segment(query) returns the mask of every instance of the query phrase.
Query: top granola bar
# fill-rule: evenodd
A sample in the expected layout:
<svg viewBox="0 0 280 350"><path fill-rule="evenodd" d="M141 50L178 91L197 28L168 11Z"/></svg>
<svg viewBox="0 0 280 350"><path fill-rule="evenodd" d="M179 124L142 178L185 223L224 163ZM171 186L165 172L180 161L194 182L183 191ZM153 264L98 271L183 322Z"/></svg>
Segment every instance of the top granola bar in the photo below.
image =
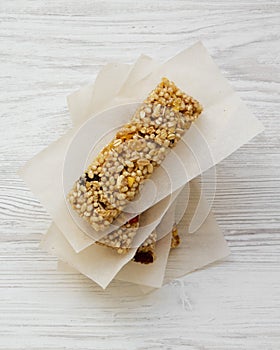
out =
<svg viewBox="0 0 280 350"><path fill-rule="evenodd" d="M200 103L180 90L175 84L164 77L162 80L135 112L129 123L123 126L117 133L113 140L102 150L76 182L68 195L68 199L75 211L88 222L97 231L102 231L113 222L124 209L127 203L132 200L139 191L139 185L152 174L155 167L160 165L170 148L174 147L194 120L198 117L202 110Z"/></svg>

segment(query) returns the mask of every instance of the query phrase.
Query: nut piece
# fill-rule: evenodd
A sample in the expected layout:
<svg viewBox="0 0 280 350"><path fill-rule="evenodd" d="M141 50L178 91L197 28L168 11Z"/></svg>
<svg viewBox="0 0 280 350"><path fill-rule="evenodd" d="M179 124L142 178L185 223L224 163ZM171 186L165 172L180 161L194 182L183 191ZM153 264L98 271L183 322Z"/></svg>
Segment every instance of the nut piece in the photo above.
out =
<svg viewBox="0 0 280 350"><path fill-rule="evenodd" d="M171 248L175 248L179 246L180 244L180 237L178 233L178 229L176 224L174 224L172 231Z"/></svg>
<svg viewBox="0 0 280 350"><path fill-rule="evenodd" d="M145 166L149 164L149 161L146 159L139 159L138 161L137 159L137 164L140 166Z"/></svg>
<svg viewBox="0 0 280 350"><path fill-rule="evenodd" d="M131 187L132 187L135 181L135 178L130 176L127 178L128 186Z"/></svg>

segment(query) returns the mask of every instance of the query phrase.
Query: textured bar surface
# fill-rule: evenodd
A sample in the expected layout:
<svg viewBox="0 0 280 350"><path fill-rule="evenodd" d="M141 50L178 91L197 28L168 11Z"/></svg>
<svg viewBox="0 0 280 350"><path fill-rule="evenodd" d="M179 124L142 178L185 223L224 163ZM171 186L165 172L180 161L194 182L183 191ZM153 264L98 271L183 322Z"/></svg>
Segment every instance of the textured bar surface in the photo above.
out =
<svg viewBox="0 0 280 350"><path fill-rule="evenodd" d="M148 97L135 113L129 123L123 126L109 145L105 147L82 175L75 183L68 196L69 201L78 214L91 224L96 231L101 231L108 227L123 210L128 202L132 200L138 192L140 184L152 174L155 167L159 166L167 154L170 148L174 147L184 133L191 125L192 121L196 119L202 111L202 107L197 101L180 90L171 82L167 78L163 78L161 83L150 93Z"/></svg>
<svg viewBox="0 0 280 350"><path fill-rule="evenodd" d="M136 216L136 217L130 220L116 230L95 242L97 243L97 244L106 246L108 247L116 250L118 254L122 254L128 252L129 248L131 248L131 244L136 234L139 227L139 216Z"/></svg>

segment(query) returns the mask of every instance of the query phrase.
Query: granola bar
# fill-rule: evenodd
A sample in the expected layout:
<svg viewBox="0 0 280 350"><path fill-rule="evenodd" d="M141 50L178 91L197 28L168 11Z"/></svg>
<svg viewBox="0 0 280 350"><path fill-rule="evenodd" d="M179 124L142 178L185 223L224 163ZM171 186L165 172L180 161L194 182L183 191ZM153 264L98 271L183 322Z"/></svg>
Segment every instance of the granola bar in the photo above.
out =
<svg viewBox="0 0 280 350"><path fill-rule="evenodd" d="M154 170L164 159L170 148L174 147L194 120L198 117L202 110L201 104L177 88L174 83L163 77L161 83L153 90L137 110L128 124L124 125L117 133L114 139L102 150L76 182L68 195L68 199L73 209L97 231L101 231L107 228L124 209L127 203L132 200L138 192L140 184L150 177Z"/></svg>

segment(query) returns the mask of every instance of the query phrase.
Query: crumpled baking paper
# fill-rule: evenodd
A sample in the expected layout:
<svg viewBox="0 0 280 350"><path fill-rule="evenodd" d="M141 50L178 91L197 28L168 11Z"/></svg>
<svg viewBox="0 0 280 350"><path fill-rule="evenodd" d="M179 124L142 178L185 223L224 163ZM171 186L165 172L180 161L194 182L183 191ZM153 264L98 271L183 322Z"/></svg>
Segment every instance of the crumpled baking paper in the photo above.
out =
<svg viewBox="0 0 280 350"><path fill-rule="evenodd" d="M120 103L134 102L143 99L158 82L163 75L175 81L175 83L188 93L198 99L204 107L204 113L192 128L186 133L185 141L176 147L175 155L169 156L162 167L172 179L172 190L180 190L189 180L227 156L262 130L262 125L257 119L253 117L222 76L201 43L198 43L173 58L163 65L151 64L150 70L142 80L141 75L134 66L130 71L126 65L120 65L124 72L116 70L120 76L127 78L122 81L121 88L114 86L110 87L111 97L108 101L111 106L115 106ZM71 136L77 131L77 126L65 136L39 155L29 162L22 172L24 178L36 194L37 193L51 214L59 229L53 226L51 232L62 229L65 236L72 244L71 248L77 256L85 253L83 249L92 244L92 239L86 235L78 228L73 228L74 222L70 221L69 225L65 224L67 210L63 209L63 193L61 194L61 182L57 181L55 188L59 193L55 200L54 196L47 192L49 182L44 178L41 184L36 183L36 178L31 174L46 163L47 169L51 169L47 176L53 175L61 180L62 167L58 160L63 158L71 140ZM81 104L92 100L97 94L93 86L87 86L68 99L73 120L78 120L79 111L83 110ZM198 253L197 259L192 259L196 266L189 265L191 270L198 268L206 264L204 259L201 265L197 260L201 260ZM166 188L159 190L156 201L160 201L168 195ZM140 78L135 84L126 80L131 75ZM84 120L89 117L89 107L83 115ZM145 70L140 58L138 64L141 69ZM106 107L106 100L102 100L101 109ZM106 66L103 73L110 75ZM75 238L76 252L72 249ZM122 278L122 270L117 278ZM182 274L189 272L184 268ZM158 177L153 180L157 185ZM174 167L174 158L178 161ZM100 81L105 85L106 79ZM205 253L206 260L211 261ZM225 256L225 250L220 256ZM192 237L199 237L195 233ZM130 264L137 264L129 262L125 268ZM81 106L76 105L78 100ZM175 167L176 173L172 172ZM182 174L188 175L183 178ZM118 96L113 99L114 94ZM149 63L149 58L145 58ZM70 228L70 233L66 230ZM103 283L103 287L108 284ZM176 255L175 251L171 253ZM117 65L113 65L115 69Z"/></svg>

